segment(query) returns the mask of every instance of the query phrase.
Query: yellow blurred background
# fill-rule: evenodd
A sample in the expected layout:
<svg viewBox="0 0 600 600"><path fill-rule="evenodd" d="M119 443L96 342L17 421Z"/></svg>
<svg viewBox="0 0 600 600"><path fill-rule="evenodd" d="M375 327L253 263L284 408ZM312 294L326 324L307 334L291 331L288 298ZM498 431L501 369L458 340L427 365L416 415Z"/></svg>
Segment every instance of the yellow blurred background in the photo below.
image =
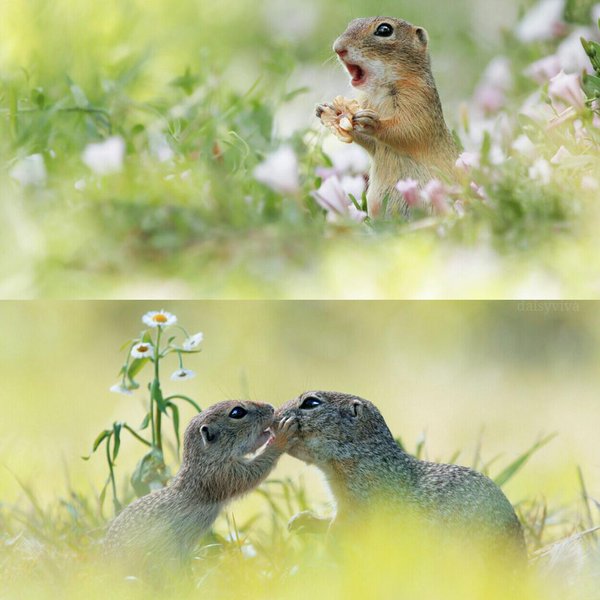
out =
<svg viewBox="0 0 600 600"><path fill-rule="evenodd" d="M203 353L187 357L185 366L198 372L194 380L174 383L167 376L178 367L173 356L163 362L164 392L188 394L203 407L226 398L245 397L278 405L307 389L331 389L355 393L376 402L393 432L412 451L425 431L429 459L447 460L460 449L459 463L470 465L480 438L484 463L499 455L490 472L495 475L543 434L558 434L505 489L513 503L529 497L548 497L554 504L575 502L579 494L576 466L581 465L591 494L600 490L600 457L598 451L600 371L599 367L600 315L597 303L476 302L472 303L350 302L74 302L1 302L0 313L3 330L0 363L2 388L0 426L0 500L10 503L24 498L14 476L33 487L42 500L48 502L67 492L67 472L72 486L84 492L104 484L105 467L103 454L85 463L80 457L88 453L96 434L115 420L126 420L136 428L142 420L148 371L138 377L142 385L134 397L109 393L124 358L118 347L144 329L140 318L146 311L163 308L176 314L188 332L204 331ZM286 456L272 476L305 477L316 503L323 499L322 487L312 469ZM123 482L142 451L125 435L116 476ZM184 425L192 413L184 412Z"/></svg>

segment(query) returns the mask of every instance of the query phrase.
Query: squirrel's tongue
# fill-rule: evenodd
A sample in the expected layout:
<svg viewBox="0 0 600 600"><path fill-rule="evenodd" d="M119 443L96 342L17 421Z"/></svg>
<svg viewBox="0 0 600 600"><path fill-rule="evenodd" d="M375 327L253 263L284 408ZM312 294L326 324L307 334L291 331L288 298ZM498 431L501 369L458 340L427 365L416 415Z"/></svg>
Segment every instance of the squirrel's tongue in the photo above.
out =
<svg viewBox="0 0 600 600"><path fill-rule="evenodd" d="M363 83L365 76L365 72L360 66L346 63L346 67L349 73L352 78L352 85L358 85Z"/></svg>

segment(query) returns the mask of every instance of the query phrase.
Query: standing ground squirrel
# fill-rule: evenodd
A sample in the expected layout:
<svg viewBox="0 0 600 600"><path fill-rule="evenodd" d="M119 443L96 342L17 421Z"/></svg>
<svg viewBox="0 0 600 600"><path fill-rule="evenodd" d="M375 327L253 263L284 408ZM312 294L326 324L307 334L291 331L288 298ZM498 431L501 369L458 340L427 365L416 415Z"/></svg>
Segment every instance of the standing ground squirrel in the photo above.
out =
<svg viewBox="0 0 600 600"><path fill-rule="evenodd" d="M274 409L270 404L236 401L225 401L210 407L192 419L185 432L182 464L180 470L168 486L138 499L121 512L110 526L104 542L104 553L109 558L117 558L129 565L180 564L184 562L203 533L209 529L227 502L253 489L267 477L292 440L296 426L293 418L274 421ZM254 458L246 458L248 454L255 452L266 444L265 449Z"/></svg>
<svg viewBox="0 0 600 600"><path fill-rule="evenodd" d="M346 101L347 110L342 109L343 99L339 98L331 104L322 104L317 107L317 116L346 142L353 141L365 148L373 158L367 197L369 215L376 216L380 213L383 201L387 196L389 210L407 213L407 207L396 185L399 180L411 178L425 184L439 173L450 175L458 155L458 149L444 119L443 111L431 69L427 33L424 29L399 19L383 17L357 19L351 22L345 32L335 42L333 48L351 76L351 85L359 91L358 102Z"/></svg>
<svg viewBox="0 0 600 600"><path fill-rule="evenodd" d="M277 410L277 417L297 420L297 434L287 452L294 457L318 467L325 475L337 504L336 522L352 522L374 506L401 517L408 514L443 528L449 527L468 538L482 539L490 550L513 550L519 559L525 557L525 549L522 528L512 506L499 488L486 476L466 467L421 461L408 454L397 444L378 409L371 402L355 396L336 392L306 392Z"/></svg>

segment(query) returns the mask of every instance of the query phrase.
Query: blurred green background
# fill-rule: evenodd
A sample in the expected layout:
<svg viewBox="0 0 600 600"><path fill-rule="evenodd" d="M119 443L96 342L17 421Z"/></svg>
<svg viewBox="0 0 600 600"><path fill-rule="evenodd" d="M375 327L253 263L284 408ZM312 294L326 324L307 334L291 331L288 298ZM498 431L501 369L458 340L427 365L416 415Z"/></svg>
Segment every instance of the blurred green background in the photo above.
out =
<svg viewBox="0 0 600 600"><path fill-rule="evenodd" d="M0 348L1 413L0 424L0 499L7 503L25 500L15 477L30 485L44 502L68 492L67 473L73 487L84 492L102 487L106 473L103 454L95 455L89 463L81 460L98 432L119 419L138 427L143 414L144 388L149 372L138 377L142 386L133 397L109 393L124 358L118 347L142 329L141 317L146 311L163 308L174 313L189 332L204 331L203 353L188 357L185 365L199 373L192 381L173 383L167 377L178 365L173 357L163 367L165 392L187 394L203 406L228 398L250 398L278 405L309 389L330 389L355 393L376 402L394 433L412 451L425 431L428 458L446 461L459 449L458 463L471 464L479 442L484 463L498 456L490 471L495 475L542 436L556 431L557 437L531 459L524 472L509 483L506 490L513 503L528 498L548 498L554 506L576 502L580 492L576 469L580 464L592 497L600 488L598 441L600 370L600 314L598 303L541 303L271 302L170 302L160 305L150 302L47 302L0 303L4 341ZM286 456L272 475L306 479L310 499L317 504L326 499L317 472ZM143 452L124 436L116 474L122 483ZM253 496L241 502L244 508L259 500Z"/></svg>

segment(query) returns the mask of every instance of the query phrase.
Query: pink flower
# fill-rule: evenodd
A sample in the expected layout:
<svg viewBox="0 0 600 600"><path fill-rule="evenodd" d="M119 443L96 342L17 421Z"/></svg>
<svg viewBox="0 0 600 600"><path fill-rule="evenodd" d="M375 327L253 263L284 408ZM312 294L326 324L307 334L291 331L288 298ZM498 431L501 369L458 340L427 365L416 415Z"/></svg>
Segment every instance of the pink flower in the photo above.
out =
<svg viewBox="0 0 600 600"><path fill-rule="evenodd" d="M500 89L493 85L483 84L478 86L475 92L474 99L476 106L478 107L486 113L494 113L501 109L505 105L506 99L505 93Z"/></svg>
<svg viewBox="0 0 600 600"><path fill-rule="evenodd" d="M467 152L463 152L457 160L455 165L457 169L467 174L471 169L480 167L480 158L479 154L475 153Z"/></svg>
<svg viewBox="0 0 600 600"><path fill-rule="evenodd" d="M448 195L449 191L443 183L438 180L434 179L424 186L422 196L425 201L431 204L435 211L442 214L445 214L449 212L449 202Z"/></svg>
<svg viewBox="0 0 600 600"><path fill-rule="evenodd" d="M541 59L533 63L526 69L524 73L539 84L542 85L546 83L561 72L561 61L558 55L554 54Z"/></svg>
<svg viewBox="0 0 600 600"><path fill-rule="evenodd" d="M556 108L561 111L571 106L579 110L585 108L585 97L582 89L579 75L567 75L562 71L551 79L548 91L552 101L557 103ZM562 105L566 102L567 106Z"/></svg>
<svg viewBox="0 0 600 600"><path fill-rule="evenodd" d="M474 181L470 183L470 187L476 196L483 200L488 200L488 197L486 192L483 186L478 185L478 184Z"/></svg>
<svg viewBox="0 0 600 600"><path fill-rule="evenodd" d="M282 194L296 194L299 190L299 183L298 160L292 148L285 146L266 157L265 161L257 166L254 170L254 178L258 181L266 185L275 191Z"/></svg>
<svg viewBox="0 0 600 600"><path fill-rule="evenodd" d="M367 216L365 212L358 210L351 201L340 180L336 177L331 177L324 181L319 189L311 194L318 204L327 211L327 221L335 223L341 220L351 220L359 223L365 220Z"/></svg>
<svg viewBox="0 0 600 600"><path fill-rule="evenodd" d="M414 207L419 203L420 199L420 189L419 184L416 180L412 179L400 180L396 185L396 189L402 194L404 200L409 207Z"/></svg>

